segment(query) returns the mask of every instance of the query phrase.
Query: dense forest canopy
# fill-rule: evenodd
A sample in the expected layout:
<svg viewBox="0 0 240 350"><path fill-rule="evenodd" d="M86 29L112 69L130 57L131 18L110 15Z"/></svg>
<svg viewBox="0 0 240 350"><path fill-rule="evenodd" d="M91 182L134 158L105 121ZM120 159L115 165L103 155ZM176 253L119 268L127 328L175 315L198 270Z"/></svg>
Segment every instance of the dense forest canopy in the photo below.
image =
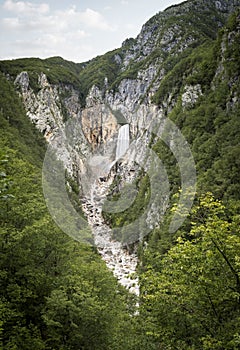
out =
<svg viewBox="0 0 240 350"><path fill-rule="evenodd" d="M68 84L77 89L83 106L89 89L93 84L103 87L106 75L113 92L124 78L135 79L138 71L147 66L160 55L158 47L142 61L131 62L127 70L123 71L114 58L118 54L121 58L135 43L134 39L125 42L121 48L82 64L76 64L56 57L43 60L32 58L0 62L0 124L1 128L0 167L1 297L0 301L1 313L0 325L1 339L0 348L6 350L56 349L67 350L140 350L174 349L199 350L237 350L240 346L240 180L239 176L240 170L240 11L234 11L220 30L208 18L191 11L180 18L183 29L189 25L196 26L197 42L176 57L164 53L164 68L166 73L151 101L157 106L169 102L169 95L175 103L169 107L168 116L181 130L189 144L195 161L198 179L196 196L191 212L180 229L170 235L168 228L178 200L180 183L178 166L172 152L160 141L153 138L151 147L162 160L167 170L171 185L171 203L161 226L153 230L138 247L139 264L140 296L137 305L135 297L119 285L98 254L96 248L76 242L60 230L53 221L47 209L42 192L41 169L47 145L43 137L28 118L21 99L13 82L20 71L28 71L32 88L36 93L39 89L37 77L43 71L52 85ZM143 173L137 180L138 195L130 210L115 214L104 214L109 225L117 227L133 220L146 204L149 194L149 180ZM200 83L203 92L195 104L184 106L181 99L185 87ZM164 25L168 26L178 21L179 6L171 7L171 16L166 16ZM222 16L217 12L215 16L217 23L223 21ZM158 19L157 15L150 20L150 24ZM114 191L114 201L118 194Z"/></svg>

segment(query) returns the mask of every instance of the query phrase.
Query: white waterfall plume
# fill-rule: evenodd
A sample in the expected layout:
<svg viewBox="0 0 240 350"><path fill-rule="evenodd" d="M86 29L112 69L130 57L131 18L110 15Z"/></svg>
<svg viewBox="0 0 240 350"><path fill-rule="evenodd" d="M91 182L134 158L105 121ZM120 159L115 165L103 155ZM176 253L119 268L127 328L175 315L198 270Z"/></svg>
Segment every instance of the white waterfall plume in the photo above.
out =
<svg viewBox="0 0 240 350"><path fill-rule="evenodd" d="M116 150L116 160L117 160L123 156L129 147L129 124L124 124L126 125L121 126L118 133L117 147Z"/></svg>

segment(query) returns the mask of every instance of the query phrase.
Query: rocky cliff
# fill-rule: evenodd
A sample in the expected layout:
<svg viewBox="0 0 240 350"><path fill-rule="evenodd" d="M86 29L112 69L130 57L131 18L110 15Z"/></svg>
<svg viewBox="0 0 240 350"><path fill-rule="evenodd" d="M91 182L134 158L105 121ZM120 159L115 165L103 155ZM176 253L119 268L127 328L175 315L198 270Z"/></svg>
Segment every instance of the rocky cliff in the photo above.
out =
<svg viewBox="0 0 240 350"><path fill-rule="evenodd" d="M17 90L21 96L28 116L42 133L70 174L78 183L81 188L83 208L87 217L100 252L108 265L123 284L138 293L137 278L130 275L135 272L137 264L136 243L160 223L168 204L170 190L167 175L162 165L149 150L161 138L179 162L185 164L180 166L181 175L185 174L186 181L182 180L182 185L194 190L195 182L194 163L188 147L181 138L177 127L167 122L169 114L176 108L191 109L203 98L209 89L214 90L218 81L224 80L226 76L226 62L229 58L229 47L236 45L239 35L239 24L226 32L217 40L219 30L224 27L230 14L240 6L240 1L234 0L207 1L191 0L170 8L157 14L146 23L136 39L127 39L119 49L72 69L69 81L63 74L59 65L59 79L54 82L50 73L53 68L47 59L36 68L34 85L32 81L33 70L28 68L28 59L23 70L16 59L13 73L11 66L8 62L2 62L1 69L9 79L13 79ZM140 220L134 221L129 226L129 232L123 234L120 229L114 235L103 219L102 214L104 199L108 194L124 190L125 185L132 185L142 173L148 174L155 196L150 198L149 203ZM116 158L117 139L119 130L123 124L129 124L131 142L127 152L120 160ZM228 109L239 103L238 85L240 77L232 76L230 83L231 87ZM129 206L137 196L136 191L127 189L128 196L123 197L123 207L105 206L110 212L126 210L126 202ZM182 202L185 206L191 204L192 197L188 197L188 202ZM177 153L180 146L185 156ZM157 183L165 185L160 188L153 186ZM124 242L124 248L119 241ZM93 70L96 76L92 77ZM239 23L239 15L236 20ZM211 49L214 45L215 51Z"/></svg>

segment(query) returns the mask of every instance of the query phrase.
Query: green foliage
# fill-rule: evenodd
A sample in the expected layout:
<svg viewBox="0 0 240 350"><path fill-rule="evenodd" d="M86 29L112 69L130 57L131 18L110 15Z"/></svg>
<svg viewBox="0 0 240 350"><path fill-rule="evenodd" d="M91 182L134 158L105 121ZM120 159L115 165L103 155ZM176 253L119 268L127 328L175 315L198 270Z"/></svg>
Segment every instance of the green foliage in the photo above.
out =
<svg viewBox="0 0 240 350"><path fill-rule="evenodd" d="M239 45L238 34L230 33L228 29L221 32L219 38L213 45L209 42L192 51L188 57L181 60L166 76L163 80L153 100L160 103L173 93L178 100L174 108L168 115L181 130L191 147L195 162L198 175L198 187L203 192L211 189L219 198L239 200L239 180L236 175L239 170L239 163L237 159L240 127L239 122L239 103L232 103L233 96L239 96L239 53L236 49ZM183 108L181 98L178 94L183 93L183 86L201 84L203 95L199 97L196 104ZM168 170L171 182L174 186L179 176L174 174L173 166L174 162L173 156L157 142L153 147L163 161ZM224 52L224 58L222 64L221 52L221 41L228 48ZM221 74L215 75L217 66L224 64L224 69Z"/></svg>
<svg viewBox="0 0 240 350"><path fill-rule="evenodd" d="M165 69L167 73L161 82L158 90L151 100L156 104L160 104L164 101L171 95L176 96L180 93L181 89L184 85L188 85L201 84L202 88L204 92L208 90L215 72L216 64L216 53L218 44L214 45L212 41L207 41L202 45L194 49L195 50L189 49L176 57L171 57L164 62Z"/></svg>
<svg viewBox="0 0 240 350"><path fill-rule="evenodd" d="M139 269L141 292L140 314L135 331L140 333L139 340L142 348L151 349L216 349L220 350L229 349L236 350L239 346L239 323L240 317L239 300L240 294L239 283L240 277L239 252L240 243L239 222L239 151L239 130L239 102L232 103L232 96L240 96L237 84L239 80L239 37L223 30L216 41L208 40L196 49L190 50L177 60L171 57L165 63L165 68L168 73L161 83L159 90L153 100L160 104L172 94L178 101L168 116L180 127L190 146L195 160L198 177L198 187L200 194L212 190L217 199L208 193L204 196L198 195L195 201L192 212L178 231L173 234L169 234L169 225L178 201L176 193L180 185L180 174L174 156L160 140L156 141L153 134L151 147L161 159L168 173L172 195L169 206L174 209L168 211L160 228L155 229L139 249L140 264ZM203 92L195 105L183 108L180 96L184 86L200 84ZM137 201L127 211L116 214L104 214L113 226L123 226L136 218L139 209L134 208ZM223 61L224 71L216 76L216 70L222 60L221 41L226 40L226 48ZM112 190L113 194L112 201L120 198L117 190L121 182L119 178ZM144 201L142 197L137 197L142 205ZM149 189L140 183L145 192Z"/></svg>
<svg viewBox="0 0 240 350"><path fill-rule="evenodd" d="M42 159L45 149L45 143L41 135L26 117L22 102L14 90L12 84L3 77L2 73L0 73L0 119L1 139L3 143L12 149L16 149L19 155L21 154L34 164L40 164L40 159ZM28 152L30 148L32 151Z"/></svg>
<svg viewBox="0 0 240 350"><path fill-rule="evenodd" d="M143 59L131 62L125 71L114 55L122 56L125 52L131 52L136 41L132 39L127 40L121 49L113 51L83 64L75 64L58 57L42 60L34 58L0 62L0 127L1 131L0 152L0 232L1 259L0 268L1 291L0 304L1 313L0 320L1 349L17 349L76 350L140 350L174 349L199 350L237 350L240 344L240 268L239 251L240 247L239 216L240 209L239 154L240 123L239 118L239 11L232 15L226 27L222 29L216 40L216 27L225 20L216 10L215 5L201 1L187 2L183 7L174 6L163 14L154 16L146 25L156 31L161 24L162 34L179 23L180 41L169 54L159 41L152 53ZM28 71L33 91L39 91L38 76L41 72L46 74L51 84L66 84L78 89L83 106L87 94L93 83L102 89L116 89L123 78L136 79L139 70L147 68L154 61L162 62L158 69L164 69L165 75L152 101L160 106L167 101L172 101L168 115L180 129L190 145L195 160L198 177L198 193L191 212L180 229L173 234L169 234L169 225L177 207L179 197L180 175L176 160L166 145L152 136L151 148L161 159L168 173L171 193L170 207L161 226L153 231L139 247L139 273L141 289L140 306L137 315L135 308L136 300L120 287L98 255L95 248L78 243L70 238L72 228L67 211L62 211L62 199L58 192L58 182L53 184L55 205L68 228L68 235L64 234L53 222L47 210L41 188L41 168L45 150L45 143L26 116L21 100L15 92L12 81L21 71ZM104 218L115 228L124 227L133 222L141 215L149 202L150 194L149 176L141 172L135 182L137 194L130 208L116 214L104 212ZM202 94L194 104L183 107L181 97L186 85L201 84ZM79 200L79 191L76 183L66 175L65 184L71 201L76 211L82 216ZM122 188L121 178L116 177L109 200L116 203L121 197L121 191L130 195L130 187ZM196 41L181 53L181 41L187 40L191 31ZM60 89L62 93L61 99L68 97L67 92ZM195 11L195 4L200 5L203 11ZM89 231L85 230L85 235L89 240ZM123 242L127 239L123 230Z"/></svg>
<svg viewBox="0 0 240 350"><path fill-rule="evenodd" d="M189 235L191 239L184 237L179 237L176 243L163 258L158 260L158 266L152 267L151 262L151 255L149 255L148 266L141 276L142 284L142 312L145 319L145 332L151 335L152 341L157 348L161 348L161 344L170 349L180 348L189 349L237 349L238 345L240 313L239 299L240 295L240 275L239 254L240 242L239 217L235 215L230 218L226 209L221 202L214 199L209 192L207 195L199 198L199 203L195 205L192 211L191 229Z"/></svg>
<svg viewBox="0 0 240 350"><path fill-rule="evenodd" d="M0 274L1 286L0 307L1 311L0 326L1 348L5 350L21 349L26 350L81 349L111 349L119 350L118 344L120 340L123 348L128 349L128 343L132 337L125 325L130 325L135 302L119 284L107 268L94 248L79 243L73 240L56 226L48 213L42 192L41 179L41 167L45 150L45 144L40 135L33 127L25 114L20 101L11 84L1 75L1 97L0 182L0 241L1 251ZM65 178L71 199L77 209L79 204L77 184L69 178Z"/></svg>
<svg viewBox="0 0 240 350"><path fill-rule="evenodd" d="M71 62L64 60L60 57L53 57L48 59L43 60L36 58L29 58L12 60L0 61L0 69L4 74L9 75L14 78L23 71L27 71L29 75L30 83L31 86L36 93L39 89L38 78L39 73L45 73L48 79L51 84L68 84L72 85L76 88L80 89L80 83L78 75L81 70L81 65Z"/></svg>
<svg viewBox="0 0 240 350"><path fill-rule="evenodd" d="M121 67L114 56L121 54L121 50L118 49L110 52L102 56L99 56L88 62L84 65L84 69L80 72L79 77L82 87L82 92L84 97L86 97L89 90L93 85L95 85L102 89L105 87L105 78L107 78L109 86L111 85L116 78L119 72Z"/></svg>
<svg viewBox="0 0 240 350"><path fill-rule="evenodd" d="M120 184L121 182L117 176L112 186L111 191L108 196L108 201L113 201L115 205L118 205L117 201L123 196L125 203L130 195L130 200L133 194L131 191L133 186L136 190L135 197L133 202L130 207L123 211L116 209L116 213L111 213L107 211L103 211L103 216L107 223L113 228L115 228L127 226L136 220L144 211L149 201L150 197L150 184L148 175L141 171L139 175L134 184L130 186L126 185L122 189ZM119 232L115 238L119 239L125 242L131 240L126 236L128 231L127 229L125 234L124 229L122 237L119 237Z"/></svg>
<svg viewBox="0 0 240 350"><path fill-rule="evenodd" d="M210 93L205 97L200 99L200 103L196 107L189 110L177 109L172 112L171 117L177 125L181 126L181 131L191 145L198 175L198 185L202 192L211 189L218 197L227 199L232 198L239 200L239 179L236 174L239 170L238 154L239 150L238 144L240 127L239 122L239 108L238 104L230 113L226 108L229 90L224 83L216 87L215 91Z"/></svg>

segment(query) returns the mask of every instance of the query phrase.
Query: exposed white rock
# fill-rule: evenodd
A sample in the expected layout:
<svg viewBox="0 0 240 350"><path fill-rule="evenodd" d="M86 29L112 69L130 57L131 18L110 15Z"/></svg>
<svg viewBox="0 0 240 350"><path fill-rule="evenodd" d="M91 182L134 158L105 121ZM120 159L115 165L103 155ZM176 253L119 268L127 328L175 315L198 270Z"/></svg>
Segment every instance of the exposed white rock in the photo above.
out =
<svg viewBox="0 0 240 350"><path fill-rule="evenodd" d="M38 78L38 82L41 88L50 87L50 85L45 74L43 73L41 73Z"/></svg>
<svg viewBox="0 0 240 350"><path fill-rule="evenodd" d="M88 184L83 191L89 190L88 196L84 197L82 206L88 218L89 223L92 228L96 246L107 265L113 272L121 284L135 294L139 294L138 280L136 276L132 277L136 272L137 262L137 256L136 252L130 252L125 248L123 248L120 242L112 239L111 229L105 224L102 215L102 206L114 175L114 173L109 177L111 163L110 159L114 160L116 149L118 131L119 127L115 117L111 111L103 101L101 92L97 87L93 87L88 95L86 108L81 112L81 107L78 101L78 94L74 89L68 86L62 87L51 86L48 81L45 74L40 74L38 79L39 87L39 91L34 93L29 84L29 77L27 72L23 72L17 76L15 82L20 88L27 114L32 121L36 126L44 135L48 142L55 148L58 158L62 160L70 173L73 173L73 163L76 168L80 180L84 184L83 178L87 176L86 169L86 163L89 159L91 146L94 144L93 135L95 135L99 142L95 142L96 154L104 152L106 160L106 168L99 172L99 167L97 163L98 156L93 157L92 170L93 176L92 180L87 179ZM68 113L68 117L74 121L72 125L65 122L60 103L64 103ZM104 183L97 177L101 175L109 179ZM62 102L60 95L63 92L68 93ZM101 156L99 162L103 165L104 156Z"/></svg>
<svg viewBox="0 0 240 350"><path fill-rule="evenodd" d="M27 72L25 71L21 72L16 78L14 82L15 84L16 85L20 85L23 94L27 92L29 88L29 77Z"/></svg>
<svg viewBox="0 0 240 350"><path fill-rule="evenodd" d="M184 89L184 93L182 95L182 105L184 108L189 107L193 107L196 103L198 99L202 94L201 84L197 84L195 85L186 85Z"/></svg>
<svg viewBox="0 0 240 350"><path fill-rule="evenodd" d="M93 232L94 240L99 252L106 264L113 272L114 276L118 279L119 283L126 287L131 292L139 296L139 288L138 279L136 276L136 271L138 260L136 252L130 252L125 248L122 247L121 242L113 239L111 229L106 225L102 216L102 207L106 198L109 188L113 180L113 172L112 176L108 176L104 181L98 178L91 186L91 190L88 196L84 197L82 207L87 216L88 220Z"/></svg>
<svg viewBox="0 0 240 350"><path fill-rule="evenodd" d="M93 101L92 95L91 97L88 97L88 104L86 108L82 112L81 123L83 132L91 147L94 150L110 141L114 136L116 134L119 127L116 119L114 115L110 109L101 100L97 99Z"/></svg>
<svg viewBox="0 0 240 350"><path fill-rule="evenodd" d="M116 54L113 59L121 68L122 72L126 72L132 63L143 62L142 68L136 73L136 79L124 78L114 91L110 90L110 83L105 77L103 91L94 85L90 90L86 99L86 107L82 108L79 101L79 92L70 85L62 85L54 86L49 83L45 74L40 74L38 80L39 90L35 91L31 88L28 73L23 71L15 78L15 84L19 87L28 116L57 152L58 158L62 160L69 173L77 175L84 187L83 209L87 215L89 223L92 228L95 241L101 255L121 283L135 293L139 294L138 280L135 275L137 264L137 254L122 247L121 243L113 239L111 230L105 223L102 216L102 206L115 174L120 175L121 179L118 187L124 187L125 183L131 184L136 178L143 162L147 167L147 151L152 134L147 130L157 115L158 121L171 110L176 102L176 97L171 90L167 99L161 102L161 108L152 104L151 99L158 89L162 80L165 76L167 68L161 65L167 53L173 56L186 49L197 39L193 31L186 32L186 23L182 26L181 22L165 26L166 22L170 15L181 15L191 11L197 6L206 8L215 7L224 13L233 7L235 0L226 1L222 0L212 2L207 0L200 1L185 2L179 7L174 6L154 17L145 24L137 38L128 40L123 43L123 55ZM115 162L115 156L119 126L116 113L120 113L129 124L131 144L127 151L126 155L116 167L111 168ZM150 204L144 218L145 223L150 229L160 222L167 203L166 195L161 198L156 195ZM187 108L192 108L202 94L200 84L185 86L182 96L182 107ZM234 41L234 37L230 34L222 44L222 55L215 79L220 79L224 74L224 57L227 45ZM233 92L229 107L239 102ZM174 135L170 135L173 143ZM137 232L139 239L143 237ZM65 122L69 119L74 123Z"/></svg>
<svg viewBox="0 0 240 350"><path fill-rule="evenodd" d="M29 83L29 77L27 72L22 72L15 78L15 85L20 87L20 92L22 96L24 105L28 116L31 120L42 133L48 142L56 151L58 158L63 161L64 165L71 175L74 172L73 161L74 158L80 164L79 154L82 154L86 156L89 154L88 145L81 128L79 127L81 122L80 117L80 105L77 98L77 92L72 88L66 85L65 89L69 95L68 99L64 99L65 107L70 118L74 116L76 118L75 122L75 128L71 128L72 132L69 135L69 124L65 122L61 106L62 101L60 97L63 87L59 87L50 85L45 74L41 73L38 78L39 88L39 92L34 92Z"/></svg>
<svg viewBox="0 0 240 350"><path fill-rule="evenodd" d="M102 93L100 89L95 85L93 85L89 92L87 97L86 100L86 106L87 108L95 106L95 105L103 102L102 95Z"/></svg>
<svg viewBox="0 0 240 350"><path fill-rule="evenodd" d="M114 57L115 62L120 65L122 64L122 59L120 55L116 54Z"/></svg>

